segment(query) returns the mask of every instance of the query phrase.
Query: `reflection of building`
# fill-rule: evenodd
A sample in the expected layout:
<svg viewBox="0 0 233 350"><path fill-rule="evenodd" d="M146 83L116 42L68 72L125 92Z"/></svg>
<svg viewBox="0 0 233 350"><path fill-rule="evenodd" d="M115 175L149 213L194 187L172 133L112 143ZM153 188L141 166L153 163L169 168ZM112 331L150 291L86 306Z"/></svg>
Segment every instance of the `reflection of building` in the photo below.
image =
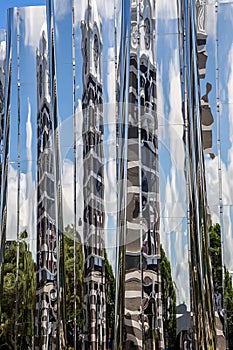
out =
<svg viewBox="0 0 233 350"><path fill-rule="evenodd" d="M127 193L126 224L125 273L125 316L126 348L143 349L145 344L149 349L162 348L162 325L159 266L160 252L159 225L159 206L158 149L157 123L156 106L156 78L154 28L155 24L154 1L141 1L140 9L138 9L136 1L131 3L131 36L130 59L129 88L128 146L127 177ZM140 26L137 22L137 10L139 10ZM140 47L138 47L138 39L140 35ZM157 341L154 339L157 332ZM140 33L137 32L140 27Z"/></svg>
<svg viewBox="0 0 233 350"><path fill-rule="evenodd" d="M36 331L36 349L57 349L56 338L57 316L57 267L56 244L55 208L54 197L54 175L53 154L51 144L52 123L50 113L49 79L48 64L48 56L47 41L45 32L43 31L39 47L37 51L37 96L38 102L37 125L38 130L37 135L37 231L37 260L36 283L36 317L35 321Z"/></svg>
<svg viewBox="0 0 233 350"><path fill-rule="evenodd" d="M186 46L178 46L175 41L182 43L182 32L174 26L176 13L170 19L171 9L167 1L162 17L156 19L155 8L160 12L155 0L144 0L116 1L114 10L104 11L99 0L73 1L74 19L74 51L72 57L70 27L71 12L59 17L53 0L47 2L50 26L50 50L48 54L46 35L42 34L40 45L36 56L38 111L36 116L32 115L32 125L37 123L37 190L38 196L35 206L37 210L36 229L37 248L36 257L37 262L36 317L33 337L37 349L62 349L58 340L59 328L58 319L63 318L65 312L58 313L66 292L67 321L73 328L73 320L77 318L77 348L82 341L84 349L110 349L109 342L114 343L116 349L162 349L173 344L170 340L174 324L171 320L171 302L176 303L173 294L180 293L179 300L190 292L183 293L184 267L178 259L177 247L182 250L182 257L186 258L190 250L190 284L192 292L190 330L185 311L177 323L179 346L189 343L188 336L193 336L193 348L214 346L214 325L211 313L211 275L208 257L207 216L206 212L205 179L202 148L210 152L212 145L212 118L208 96L210 84L200 102L198 79L205 76L206 63L205 0L193 1L182 0L177 2L180 6L187 6L179 18L180 29L183 20L188 21L185 31ZM8 72L7 81L5 122L6 132L1 211L1 241L4 245L6 226L4 219L7 205L8 218L15 217L19 221L25 214L20 203L24 196L22 183L26 180L26 187L31 185L24 171L24 156L20 144L26 134L23 119L17 121L17 107L21 101L20 110L25 111L24 98L28 93L24 78L25 70L16 69L18 57L14 57L17 38L15 24L7 39L12 39L11 48L7 51ZM111 157L108 146L103 154L103 133L112 132L113 126L103 128L103 95L108 100L120 102L116 107L116 113L123 125L117 125L118 138L116 167L119 167L113 176L118 188L118 212L113 214L110 222L105 219L104 190L107 186L104 176L104 163ZM183 91L187 125L180 119L176 136L167 125L161 127L167 134L168 150L177 153L174 145L183 145L183 126L186 133L186 152L182 152L181 163L177 164L170 154L164 168L166 189L158 172L158 148L157 91L156 51L160 69L161 89L158 97L167 117L170 112L181 116L181 101L176 105L175 98L181 95L174 90L187 76L187 83ZM76 167L71 163L76 154L72 147L67 151L65 129L71 118L63 112L77 106L69 106L71 81L68 71L72 71L71 62L75 76L77 99L82 98L82 119L76 116L77 130L70 129L67 137L82 129L83 157L74 159L80 164ZM167 266L167 274L162 271L163 261L160 240L168 231L159 231L159 187L165 201L171 200L164 213L171 204L178 207L166 216L166 221L182 222L180 239L164 238L171 260ZM116 260L111 256L110 263L116 264L119 274L113 275L104 252L104 224L112 229L112 237L117 232L123 245L117 248L119 255ZM77 197L77 208L72 195L69 203L63 201L65 188L63 165L68 160L73 176L68 176L67 193L72 193L76 185L82 187L85 210ZM69 220L70 237L65 242L68 259L66 269L67 274L62 280L62 247L63 223ZM8 171L8 162L18 167L17 190L7 191ZM75 253L71 236L76 228L74 222L79 220L78 226L84 228L84 264L81 243L77 244ZM119 97L115 92L115 84L111 82L113 75L110 68L113 64L120 71L119 86ZM19 56L24 58L26 50L27 40L21 40ZM177 59L178 50L186 49L184 61ZM83 180L78 184L77 169L83 168ZM197 3L196 26L190 13L195 10L193 5ZM166 42L168 37L173 40L155 48L155 40ZM74 330L70 329L70 347L74 344ZM187 248L186 219L190 235L190 244ZM116 338L109 330L116 321ZM102 27L113 29L115 24L117 33L104 31ZM188 186L188 200L180 197ZM114 319L113 303L120 304ZM166 82L163 74L169 63L169 71ZM23 21L28 16L20 16L20 25L27 28ZM11 191L15 197L15 208L11 205ZM1 242L0 253L0 268L4 248ZM52 129L54 129L54 148L51 147ZM50 76L48 72L47 55L50 56ZM88 3L84 19L81 9ZM22 85L17 79L17 72L21 74ZM120 107L121 102L130 102L126 107ZM102 22L99 17L100 12L106 15ZM67 203L71 214L69 219L66 211ZM179 175L187 174L187 183ZM106 107L105 113L106 121L110 119ZM2 95L0 83L0 116ZM127 31L130 26L132 31L130 39ZM30 66L30 72L35 67L34 60ZM49 79L51 87L51 103L49 95ZM200 65L198 70L195 64L195 57ZM170 275L176 264L176 274ZM120 20L122 14L122 25L116 26ZM176 234L180 234L180 228L175 228ZM110 62L115 52L115 62ZM84 307L86 320L82 319ZM121 47L118 40L122 34ZM80 69L82 57L84 66ZM32 112L36 108L32 102ZM188 211L185 218L184 207ZM10 154L14 145L14 154ZM68 40L63 42L65 35Z"/></svg>
<svg viewBox="0 0 233 350"><path fill-rule="evenodd" d="M84 175L83 179L84 211L83 219L85 251L84 280L84 300L85 316L84 333L86 334L85 341L85 349L106 349L106 320L105 287L104 252L104 213L103 198L104 194L103 153L103 103L102 80L102 26L100 18L99 18L95 1L88 1L88 7L86 11L85 19L82 23L82 38L83 70L82 74L83 86L82 106L83 110L83 161Z"/></svg>
<svg viewBox="0 0 233 350"><path fill-rule="evenodd" d="M198 64L198 73L200 78L204 78L206 73L206 63L208 55L206 49L206 42L207 38L206 27L206 0L196 0L196 31L197 46Z"/></svg>
<svg viewBox="0 0 233 350"><path fill-rule="evenodd" d="M212 88L211 84L207 82L206 87L206 93L201 99L201 109L202 127L203 147L203 151L204 149L205 153L209 153L212 158L216 157L215 156L212 152L212 129L214 120L213 117L209 103L208 99L208 95Z"/></svg>
<svg viewBox="0 0 233 350"><path fill-rule="evenodd" d="M216 336L213 297L213 287L210 260L208 248L208 232L209 228L208 205L207 201L203 149L210 149L212 145L211 125L213 121L208 102L208 94L211 86L207 84L207 90L201 101L199 96L200 84L200 79L205 78L207 56L206 49L206 1L196 1L192 9L196 15L195 20L192 24L186 22L186 30L188 27L195 28L195 33L191 30L187 36L190 41L196 40L196 44L190 47L189 57L195 56L198 61L198 66L195 65L195 60L188 61L188 68L191 72L191 77L188 77L189 95L191 99L188 103L190 114L188 117L189 129L188 127L189 137L188 153L189 161L188 160L189 174L188 178L189 186L189 221L190 237L190 260L191 266L190 273L191 295L191 309L193 313L192 321L193 333L193 345L196 350L197 347L208 348L214 347L216 343ZM197 102L198 107L198 111L191 111L190 105L196 105ZM194 88L191 88L191 81L195 81ZM187 11L187 4L184 2L185 11Z"/></svg>
<svg viewBox="0 0 233 350"><path fill-rule="evenodd" d="M207 36L206 27L206 12L207 14L206 5L206 1L202 1L196 0L196 35L197 47L198 69L198 74L200 79L204 79L206 74L206 64L208 56L206 49ZM208 95L212 88L211 84L207 83L206 86L206 93L201 99L201 107L202 125L203 147L205 153L209 153L211 157L215 157L212 153L212 135L213 117L208 100Z"/></svg>

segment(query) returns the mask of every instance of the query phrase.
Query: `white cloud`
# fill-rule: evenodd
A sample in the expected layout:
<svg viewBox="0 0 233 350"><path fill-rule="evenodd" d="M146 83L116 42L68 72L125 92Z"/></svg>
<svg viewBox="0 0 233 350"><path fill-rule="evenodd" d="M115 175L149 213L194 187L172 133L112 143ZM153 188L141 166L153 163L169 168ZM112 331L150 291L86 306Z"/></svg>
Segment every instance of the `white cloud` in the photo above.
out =
<svg viewBox="0 0 233 350"><path fill-rule="evenodd" d="M160 229L161 237L161 241L171 265L172 274L177 296L177 304L185 302L188 308L190 307L189 294L189 287L188 283L189 279L188 253L187 236L186 203L185 155L185 148L183 138L184 133L182 107L180 72L179 52L177 47L171 46L170 40L164 43L166 52L169 57L168 71L164 69L164 63L163 58L158 66L157 75L157 102L159 137L160 144L159 163L160 196L161 210ZM160 16L162 16L161 11L167 11L167 3L159 1L158 6L161 6L160 11ZM172 14L175 10L175 6L170 14L168 9L168 16L172 17ZM168 88L162 86L166 81L169 82Z"/></svg>
<svg viewBox="0 0 233 350"><path fill-rule="evenodd" d="M233 188L231 185L231 181L233 177L233 107L231 103L222 106L221 112L220 124L221 132L221 167L222 179L221 184L222 188L223 208L223 230L224 252L224 261L228 269L233 270L233 257L232 253L233 239L232 227L233 215L232 209L233 199ZM219 202L219 176L218 172L219 164L218 156L213 159L206 159L205 163L208 201L209 204L213 223L220 223ZM220 67L221 71L221 96L223 100L232 101L233 99L233 43L229 50L227 59L224 67ZM226 135L224 135L223 130L225 130Z"/></svg>
<svg viewBox="0 0 233 350"><path fill-rule="evenodd" d="M159 18L163 18L167 20L172 19L176 19L177 17L177 1L175 0L166 1L162 0L157 0L156 4L157 12L157 17Z"/></svg>
<svg viewBox="0 0 233 350"><path fill-rule="evenodd" d="M8 183L7 204L7 213L6 234L6 240L15 240L17 237L17 191L18 187L17 174L17 170L12 164L8 164Z"/></svg>
<svg viewBox="0 0 233 350"><path fill-rule="evenodd" d="M4 40L0 42L0 64L5 60L6 54L6 41Z"/></svg>
<svg viewBox="0 0 233 350"><path fill-rule="evenodd" d="M182 107L181 84L180 75L180 71L179 52L178 48L175 48L172 52L173 56L169 66L169 88L170 86L169 99L170 110L169 117L169 122L172 124L183 124L183 120Z"/></svg>
<svg viewBox="0 0 233 350"><path fill-rule="evenodd" d="M221 123L226 122L226 117L229 124L229 139L230 143L228 151L228 159L222 159L222 189L223 193L224 215L223 231L224 233L224 243L225 241L224 249L225 263L227 267L231 270L233 270L233 258L232 251L231 247L233 246L233 238L232 225L233 215L231 207L233 203L233 186L231 186L231 181L233 177L233 106L230 104L228 104L228 115L223 115L221 119ZM228 99L231 100L233 99L233 63L233 45L232 43L228 56L228 63L225 67L229 72L227 84L226 88L227 88ZM226 145L222 139L222 149Z"/></svg>
<svg viewBox="0 0 233 350"><path fill-rule="evenodd" d="M24 42L25 46L30 46L33 50L35 53L35 47L36 49L39 45L40 37L41 39L42 30L45 30L47 34L46 23L46 10L44 6L39 6L37 7L29 7L21 8L20 10L20 14L23 20L23 22L25 26L25 31Z"/></svg>
<svg viewBox="0 0 233 350"><path fill-rule="evenodd" d="M74 176L74 165L70 160L66 159L65 159L63 163L62 172L62 192L63 214L63 219L64 229L67 225L75 223L74 222L74 186L73 182Z"/></svg>
<svg viewBox="0 0 233 350"><path fill-rule="evenodd" d="M114 3L113 1L105 0L92 0L92 10L94 21L99 21L99 16L103 20L110 19L114 18ZM77 1L74 6L75 20L75 25L80 25L80 22L84 20L87 9L87 1L86 3L82 1ZM61 17L60 13L64 14L71 10L67 4L62 5L58 5L62 2L60 0L56 0L57 12L57 16ZM69 1L70 0L65 0L65 2ZM59 6L61 6L61 9L59 9Z"/></svg>
<svg viewBox="0 0 233 350"><path fill-rule="evenodd" d="M102 18L109 19L114 17L114 1L104 0L96 0L97 7L98 11Z"/></svg>
<svg viewBox="0 0 233 350"><path fill-rule="evenodd" d="M55 16L56 20L61 20L65 17L67 13L72 10L71 5L71 1L69 0L55 0L54 3L54 8ZM84 2L82 1L78 1L78 7L82 5L80 4Z"/></svg>
<svg viewBox="0 0 233 350"><path fill-rule="evenodd" d="M211 38L214 40L216 39L217 23L217 19L215 10L215 6L213 5L211 6L206 6L206 29L208 37L208 41L210 37Z"/></svg>
<svg viewBox="0 0 233 350"><path fill-rule="evenodd" d="M31 110L31 105L28 97L28 116L26 124L26 133L27 163L27 170L26 174L21 172L20 179L20 222L19 232L26 230L28 234L28 238L30 242L30 249L36 251L37 227L37 204L36 185L35 180L36 182L36 164L32 162L32 133ZM34 180L33 180L33 171L34 173Z"/></svg>
<svg viewBox="0 0 233 350"><path fill-rule="evenodd" d="M36 196L36 187L35 180L33 180L33 172L37 171L32 167L32 136L31 113L31 107L29 99L28 101L28 116L26 124L26 135L27 159L28 157L27 166L27 172L25 173L21 172L20 177L20 184L19 207L19 233L26 230L28 234L28 238L31 242L36 241L36 219L37 215ZM17 164L9 164L8 174L7 213L7 239L11 240L16 239L17 235L17 208L18 186L18 174L16 168ZM30 248L35 249L35 246Z"/></svg>

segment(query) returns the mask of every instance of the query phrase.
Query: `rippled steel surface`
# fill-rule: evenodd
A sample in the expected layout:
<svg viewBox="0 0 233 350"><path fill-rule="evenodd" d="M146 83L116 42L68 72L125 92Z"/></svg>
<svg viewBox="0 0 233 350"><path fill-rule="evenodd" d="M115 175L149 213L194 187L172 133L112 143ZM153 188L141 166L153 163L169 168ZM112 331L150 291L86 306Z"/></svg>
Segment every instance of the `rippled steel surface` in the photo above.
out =
<svg viewBox="0 0 233 350"><path fill-rule="evenodd" d="M8 11L7 35L0 33L0 135L1 142L0 281L0 345L7 344L10 349L87 349L224 349L231 348L230 303L223 295L233 295L230 278L233 268L231 249L232 233L232 198L231 173L232 37L226 34L232 31L232 2L228 1L100 0L49 0L47 6L14 8Z"/></svg>

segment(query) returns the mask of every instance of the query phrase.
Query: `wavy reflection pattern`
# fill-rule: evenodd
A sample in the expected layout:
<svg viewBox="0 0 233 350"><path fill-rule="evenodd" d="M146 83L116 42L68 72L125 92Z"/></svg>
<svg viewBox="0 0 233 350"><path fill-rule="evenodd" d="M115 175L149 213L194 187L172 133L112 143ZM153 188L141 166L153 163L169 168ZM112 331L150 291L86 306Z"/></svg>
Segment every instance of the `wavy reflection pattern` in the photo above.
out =
<svg viewBox="0 0 233 350"><path fill-rule="evenodd" d="M230 186L231 164L231 137L226 129L231 127L232 39L223 38L222 25L228 32L232 27L232 1L165 0L48 0L46 6L14 8L8 11L7 31L0 33L0 196L0 347L12 349L77 349L94 350L139 349L226 349L231 343L230 303L232 259L226 240L232 241L230 229L232 225ZM226 66L218 53L221 49L229 56Z"/></svg>

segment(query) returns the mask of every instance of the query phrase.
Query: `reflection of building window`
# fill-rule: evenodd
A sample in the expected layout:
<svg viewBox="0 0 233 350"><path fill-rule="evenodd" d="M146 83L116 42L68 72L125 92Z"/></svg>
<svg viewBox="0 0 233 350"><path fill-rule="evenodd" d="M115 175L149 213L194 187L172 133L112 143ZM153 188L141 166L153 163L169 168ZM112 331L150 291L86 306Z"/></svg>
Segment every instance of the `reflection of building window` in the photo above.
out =
<svg viewBox="0 0 233 350"><path fill-rule="evenodd" d="M150 48L150 22L149 18L146 18L144 21L145 36L144 37L145 43L145 47L148 51Z"/></svg>
<svg viewBox="0 0 233 350"><path fill-rule="evenodd" d="M101 174L98 173L96 181L96 187L97 191L101 196L102 190L102 179Z"/></svg>
<svg viewBox="0 0 233 350"><path fill-rule="evenodd" d="M87 72L87 38L85 39L84 50L84 69L86 75Z"/></svg>
<svg viewBox="0 0 233 350"><path fill-rule="evenodd" d="M42 96L42 65L40 65L39 72L39 93L41 99Z"/></svg>
<svg viewBox="0 0 233 350"><path fill-rule="evenodd" d="M99 49L99 43L97 35L95 33L94 38L94 61L96 72L97 70L98 65Z"/></svg>

